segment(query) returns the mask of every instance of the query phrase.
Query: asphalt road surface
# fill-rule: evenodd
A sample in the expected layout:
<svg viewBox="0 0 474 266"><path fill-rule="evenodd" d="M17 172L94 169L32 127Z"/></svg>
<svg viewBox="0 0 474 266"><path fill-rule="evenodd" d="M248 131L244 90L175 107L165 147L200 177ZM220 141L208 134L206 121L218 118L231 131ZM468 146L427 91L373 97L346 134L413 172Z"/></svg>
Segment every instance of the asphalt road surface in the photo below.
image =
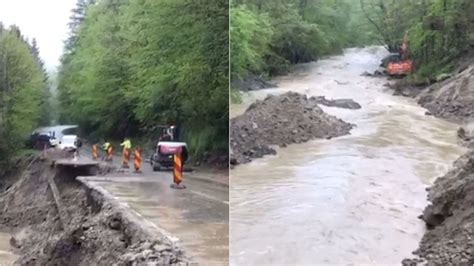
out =
<svg viewBox="0 0 474 266"><path fill-rule="evenodd" d="M184 179L185 189L173 189L169 187L172 182L172 171L166 171L154 172L149 163L143 162L142 173L138 174L129 169L123 169L116 173L99 177L88 177L88 181L100 186L112 194L118 200L127 204L142 217L152 222L166 233L171 240L178 242L199 265L228 265L229 249L229 199L228 172L209 169L199 170L184 173ZM120 170L120 158L115 157L113 164ZM83 150L83 154L89 153ZM131 161L130 166L134 166Z"/></svg>

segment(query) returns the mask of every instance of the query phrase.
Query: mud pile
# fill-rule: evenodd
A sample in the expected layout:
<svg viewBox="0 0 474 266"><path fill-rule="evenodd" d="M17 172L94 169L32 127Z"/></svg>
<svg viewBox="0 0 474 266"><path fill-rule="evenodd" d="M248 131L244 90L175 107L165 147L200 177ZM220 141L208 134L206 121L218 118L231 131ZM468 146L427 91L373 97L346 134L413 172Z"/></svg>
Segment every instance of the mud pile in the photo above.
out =
<svg viewBox="0 0 474 266"><path fill-rule="evenodd" d="M405 79L397 82L391 86L395 91L394 95L401 95L415 98L420 105L427 109L429 114L455 122L468 122L474 118L474 65L472 64L469 66L461 68L460 72L444 80L433 84L427 87L421 87L411 84Z"/></svg>
<svg viewBox="0 0 474 266"><path fill-rule="evenodd" d="M292 92L290 92L277 96L269 96L262 101L257 101L250 106L243 115L231 119L231 133L230 137L231 151L231 164L245 163L249 162L253 159L262 157L268 154L276 154L275 150L269 145L277 145L284 148L288 144L305 142L315 138L324 138L328 139L348 134L353 126L333 116L326 114L318 106L318 102L315 97L308 98L304 95Z"/></svg>
<svg viewBox="0 0 474 266"><path fill-rule="evenodd" d="M22 265L161 265L175 264L186 260L182 251L164 238L154 234L143 226L113 200L77 181L74 177L78 175L89 175L85 172L58 171L56 167L52 167L50 160L43 160L36 158L16 183L7 190L0 194L0 230L12 233L11 245L16 248L20 257L17 262ZM60 217L53 195L48 184L48 179L53 175L60 194L62 209L62 216L67 213L67 217Z"/></svg>
<svg viewBox="0 0 474 266"><path fill-rule="evenodd" d="M460 144L472 150L456 160L451 171L436 180L433 186L429 189L428 198L430 203L425 209L420 218L424 220L428 228L421 241L418 249L414 253L420 258L403 260L403 265L415 265L427 262L431 265L474 265L474 149L474 136L471 128L460 128L457 133L460 140ZM395 84L394 88L397 94L415 98L420 105L428 109L427 113L443 119L468 125L474 121L474 66L471 61L470 65L463 66L458 73L441 81L424 88L411 85L405 80Z"/></svg>
<svg viewBox="0 0 474 266"><path fill-rule="evenodd" d="M429 190L428 198L431 204L426 207L421 217L425 222L428 228L421 241L419 248L414 254L419 255L422 260L414 259L407 259L403 261L403 265L415 265L419 262L427 262L433 265L474 265L474 259L474 151L470 151L455 161L453 169L444 176L437 179L433 186Z"/></svg>
<svg viewBox="0 0 474 266"><path fill-rule="evenodd" d="M418 97L418 103L429 110L435 116L454 121L465 121L470 118L474 118L474 65L468 66L468 68L452 77L441 82L433 84L423 91Z"/></svg>

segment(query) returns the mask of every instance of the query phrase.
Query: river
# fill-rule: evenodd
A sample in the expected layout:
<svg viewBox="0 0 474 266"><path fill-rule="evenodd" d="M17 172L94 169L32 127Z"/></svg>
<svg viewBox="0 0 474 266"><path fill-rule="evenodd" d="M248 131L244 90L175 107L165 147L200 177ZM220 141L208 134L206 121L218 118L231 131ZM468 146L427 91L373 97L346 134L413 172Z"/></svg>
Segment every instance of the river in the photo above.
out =
<svg viewBox="0 0 474 266"><path fill-rule="evenodd" d="M422 221L418 218L426 204L426 187L449 169L453 161L466 151L456 144L457 125L424 114L426 110L418 106L413 99L393 96L385 85L388 81L384 76L379 78L360 76L365 71L372 72L376 70L386 52L378 47L349 49L342 55L299 66L295 72L274 80L278 88L256 91L243 95L243 103L231 105L231 116L240 115L255 99L262 99L267 95L293 91L313 96L323 95L327 98L350 98L361 104L362 109L352 110L320 106L328 113L356 125L349 135L329 140L316 140L279 149L276 156L267 156L244 165L240 165L231 171L230 212L231 265L248 265L383 264L399 265L402 259L410 256L412 251L416 249L425 229Z"/></svg>

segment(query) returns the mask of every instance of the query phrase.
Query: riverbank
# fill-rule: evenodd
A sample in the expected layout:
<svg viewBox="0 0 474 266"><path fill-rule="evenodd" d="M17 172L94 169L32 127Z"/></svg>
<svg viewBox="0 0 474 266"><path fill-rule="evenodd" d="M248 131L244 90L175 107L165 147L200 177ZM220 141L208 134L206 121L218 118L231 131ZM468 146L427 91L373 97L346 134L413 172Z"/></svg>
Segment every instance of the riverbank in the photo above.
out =
<svg viewBox="0 0 474 266"><path fill-rule="evenodd" d="M426 87L416 87L403 80L394 84L395 94L414 98L420 105L427 109L426 115L431 115L457 123L459 127L457 134L461 145L468 147L470 151L455 161L450 171L443 176L439 177L429 189L428 198L429 204L425 208L420 218L425 222L427 229L419 245L418 249L413 253L420 258L403 260L403 265L416 265L420 263L426 263L438 265L474 265L474 212L472 208L474 201L474 138L472 127L474 121L474 64L465 66L460 67L458 72L441 81Z"/></svg>
<svg viewBox="0 0 474 266"><path fill-rule="evenodd" d="M240 79L232 80L231 83L231 87L236 90L245 92L258 90L275 87L278 85L269 82L267 78L260 75L250 74L244 79Z"/></svg>
<svg viewBox="0 0 474 266"><path fill-rule="evenodd" d="M474 201L474 151L471 151L461 157L453 164L453 168L445 175L438 178L429 190L428 199L430 203L424 210L421 218L426 224L428 229L424 235L419 247L414 253L418 255L429 263L436 265L472 265L474 262L474 211L472 208ZM405 265L412 265L414 261L405 260Z"/></svg>
<svg viewBox="0 0 474 266"><path fill-rule="evenodd" d="M416 86L407 81L406 79L398 81L391 85L395 95L400 95L414 98L420 105L428 110L427 114L458 123L466 123L473 122L474 118L474 63L459 70L459 72L444 80L425 87L421 86Z"/></svg>

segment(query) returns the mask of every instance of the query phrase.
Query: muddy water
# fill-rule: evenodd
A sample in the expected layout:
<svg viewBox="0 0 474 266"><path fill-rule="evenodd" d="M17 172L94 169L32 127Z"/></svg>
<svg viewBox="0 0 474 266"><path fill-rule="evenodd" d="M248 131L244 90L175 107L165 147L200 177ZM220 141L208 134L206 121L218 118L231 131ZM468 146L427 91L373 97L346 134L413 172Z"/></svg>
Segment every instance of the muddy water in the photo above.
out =
<svg viewBox="0 0 474 266"><path fill-rule="evenodd" d="M434 179L447 171L454 160L465 151L456 144L456 125L424 115L425 110L421 108L411 99L391 96L384 84L388 82L385 78L364 77L359 74L365 71L374 72L385 53L382 48L348 49L345 54L301 66L295 73L278 79L279 88L259 91L246 94L242 104L230 106L232 117L242 113L250 103L267 95L282 93L289 90L316 96L323 95L327 98L351 98L363 105L361 110L351 110L323 107L325 111L357 126L350 135L329 140L317 140L280 149L276 156L269 156L235 168L231 173L231 265L300 264L398 264L415 250L424 230L424 226L417 217L426 204L426 188Z"/></svg>
<svg viewBox="0 0 474 266"><path fill-rule="evenodd" d="M14 254L10 245L10 241L11 235L9 234L4 233L0 232L0 265L2 266L6 266L13 265L14 261L19 257L15 254Z"/></svg>

